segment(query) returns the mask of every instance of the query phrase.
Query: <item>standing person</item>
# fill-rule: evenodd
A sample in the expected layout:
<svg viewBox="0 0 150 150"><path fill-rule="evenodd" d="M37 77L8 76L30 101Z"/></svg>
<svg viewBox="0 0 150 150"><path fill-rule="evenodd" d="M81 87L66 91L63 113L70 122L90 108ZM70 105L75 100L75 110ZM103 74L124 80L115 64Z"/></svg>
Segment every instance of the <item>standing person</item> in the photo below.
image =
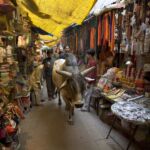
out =
<svg viewBox="0 0 150 150"><path fill-rule="evenodd" d="M63 49L63 47L60 47L59 50L59 58L61 59L65 59L66 58L66 54Z"/></svg>
<svg viewBox="0 0 150 150"><path fill-rule="evenodd" d="M54 60L57 60L59 56L57 53L57 48L56 44L53 48L53 53L52 58L53 56Z"/></svg>
<svg viewBox="0 0 150 150"><path fill-rule="evenodd" d="M54 97L54 92L55 90L54 85L52 79L52 72L54 61L52 56L53 52L53 49L49 49L51 50L47 51L47 59L46 57L43 61L44 67L44 73L43 77L46 81L47 89L49 100L52 100Z"/></svg>
<svg viewBox="0 0 150 150"><path fill-rule="evenodd" d="M66 59L68 53L71 53L69 46L66 46L66 48L65 46L63 50L63 47L60 47L60 53L59 58L62 59Z"/></svg>
<svg viewBox="0 0 150 150"><path fill-rule="evenodd" d="M70 46L66 46L65 51L67 53L71 53L71 51L69 47Z"/></svg>
<svg viewBox="0 0 150 150"><path fill-rule="evenodd" d="M35 105L40 106L41 104L41 92L42 78L43 69L43 65L36 61L34 61L33 66L34 64L34 68L33 71L30 76L29 78L29 82L32 90L34 91L35 95Z"/></svg>
<svg viewBox="0 0 150 150"><path fill-rule="evenodd" d="M54 47L56 48L52 50L54 51L53 56L54 60L55 60L59 59L60 55L59 57L60 53L60 48L58 47Z"/></svg>
<svg viewBox="0 0 150 150"><path fill-rule="evenodd" d="M90 106L91 96L93 92L94 88L93 88L96 82L97 75L96 71L97 71L96 67L97 65L96 61L94 57L95 53L95 50L93 49L89 49L87 52L87 57L88 61L87 66L86 68L95 67L95 70L94 70L86 76L90 79L89 80L87 86L87 88L84 95L84 104L81 110L84 111L88 111Z"/></svg>
<svg viewBox="0 0 150 150"><path fill-rule="evenodd" d="M89 49L87 52L87 58L88 62L87 63L87 67L85 68L95 67L95 70L94 70L87 75L87 77L94 79L93 81L89 81L89 84L94 85L96 81L97 76L96 69L97 65L94 55L95 57L95 50L93 49Z"/></svg>

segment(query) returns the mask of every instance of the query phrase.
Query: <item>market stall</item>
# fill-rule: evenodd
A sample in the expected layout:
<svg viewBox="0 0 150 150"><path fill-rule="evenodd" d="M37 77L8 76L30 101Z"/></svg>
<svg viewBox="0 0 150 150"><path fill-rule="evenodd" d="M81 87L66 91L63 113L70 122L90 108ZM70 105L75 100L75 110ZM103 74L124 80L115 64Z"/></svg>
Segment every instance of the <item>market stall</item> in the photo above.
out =
<svg viewBox="0 0 150 150"><path fill-rule="evenodd" d="M65 45L69 45L73 48L74 52L78 55L85 55L86 50L90 48L94 48L97 54L97 65L98 83L92 96L92 98L95 101L94 106L101 119L104 117L110 124L112 119L113 114L110 107L123 101L128 104L129 103L135 101L140 104L142 100L144 104L145 103L149 103L149 89L150 85L149 81L145 80L144 78L149 71L150 65L150 47L149 43L150 37L149 31L150 23L150 13L149 9L150 7L150 3L148 0L138 1L126 1L112 1L106 2L98 1L96 5L92 10L90 16L85 19L84 23L80 26L73 25L65 30L64 34L63 39ZM124 128L122 119L119 120L120 128ZM113 70L113 67L117 67L119 70ZM147 131L147 125L144 130ZM103 116L107 115L108 118ZM87 62L84 59L83 62ZM146 141L146 145L148 145Z"/></svg>
<svg viewBox="0 0 150 150"><path fill-rule="evenodd" d="M19 137L20 133L19 124L21 120L25 118L25 114L30 110L31 103L30 98L30 90L29 85L27 79L27 66L26 62L25 57L27 58L26 52L31 42L30 22L28 16L20 14L20 10L8 0L6 1L0 1L0 149L6 148L14 149L18 149L20 146L20 142Z"/></svg>

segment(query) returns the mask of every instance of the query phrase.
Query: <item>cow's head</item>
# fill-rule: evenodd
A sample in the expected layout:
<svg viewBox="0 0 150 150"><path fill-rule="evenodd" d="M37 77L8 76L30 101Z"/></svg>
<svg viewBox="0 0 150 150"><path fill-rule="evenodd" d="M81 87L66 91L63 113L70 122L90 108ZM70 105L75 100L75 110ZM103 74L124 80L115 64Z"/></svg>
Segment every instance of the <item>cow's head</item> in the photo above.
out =
<svg viewBox="0 0 150 150"><path fill-rule="evenodd" d="M85 71L80 72L78 66L77 60L75 56L71 53L67 53L65 61L65 64L62 72L62 69L61 71L57 71L58 74L62 75L65 79L63 84L61 85L60 90L64 88L65 88L65 91L66 89L69 96L71 95L72 100L75 101L80 101L82 100L82 96L84 92L85 88L85 76L94 69L96 68L94 67L87 69L83 70Z"/></svg>
<svg viewBox="0 0 150 150"><path fill-rule="evenodd" d="M89 80L85 77L88 73L89 73L95 69L95 67L92 67L81 72L80 71L76 71L79 69L72 67L68 68L70 69L65 69L65 71L55 71L59 74L62 75L65 79L64 83L61 85L60 90L64 88L67 90L68 90L68 94L72 95L74 101L80 101L82 100L82 96L84 92L85 88L85 81Z"/></svg>

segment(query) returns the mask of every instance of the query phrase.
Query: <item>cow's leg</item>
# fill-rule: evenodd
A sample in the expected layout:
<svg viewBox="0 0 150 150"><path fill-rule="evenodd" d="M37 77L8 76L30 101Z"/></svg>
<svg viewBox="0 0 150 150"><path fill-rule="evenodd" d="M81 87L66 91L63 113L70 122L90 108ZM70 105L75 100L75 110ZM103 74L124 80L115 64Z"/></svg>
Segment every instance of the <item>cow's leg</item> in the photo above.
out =
<svg viewBox="0 0 150 150"><path fill-rule="evenodd" d="M61 106L62 104L60 93L59 91L58 93L58 105Z"/></svg>
<svg viewBox="0 0 150 150"><path fill-rule="evenodd" d="M69 117L68 121L70 125L73 125L74 121L73 120L74 111L74 107L70 102L69 109Z"/></svg>
<svg viewBox="0 0 150 150"><path fill-rule="evenodd" d="M74 116L74 105L72 108L72 116Z"/></svg>

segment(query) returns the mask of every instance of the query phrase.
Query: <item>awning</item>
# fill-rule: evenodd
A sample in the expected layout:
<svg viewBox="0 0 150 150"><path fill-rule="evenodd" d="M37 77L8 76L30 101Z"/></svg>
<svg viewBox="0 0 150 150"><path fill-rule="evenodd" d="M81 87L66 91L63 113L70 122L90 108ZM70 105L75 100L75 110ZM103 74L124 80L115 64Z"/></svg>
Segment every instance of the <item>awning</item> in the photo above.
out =
<svg viewBox="0 0 150 150"><path fill-rule="evenodd" d="M26 11L31 19L32 23L36 26L42 29L47 32L59 37L61 36L61 32L67 27L74 23L81 24L82 22L89 13L91 9L95 3L95 0L17 0L19 7Z"/></svg>
<svg viewBox="0 0 150 150"><path fill-rule="evenodd" d="M120 8L125 7L125 0L98 0L97 2L91 11L90 14L98 15L102 13L103 12L107 11L108 10Z"/></svg>
<svg viewBox="0 0 150 150"><path fill-rule="evenodd" d="M43 35L39 35L39 38L42 40L49 41L58 40L58 38L54 36Z"/></svg>
<svg viewBox="0 0 150 150"><path fill-rule="evenodd" d="M53 35L43 30L42 29L35 26L32 26L31 29L34 33L37 33L42 35L46 35L53 36Z"/></svg>

